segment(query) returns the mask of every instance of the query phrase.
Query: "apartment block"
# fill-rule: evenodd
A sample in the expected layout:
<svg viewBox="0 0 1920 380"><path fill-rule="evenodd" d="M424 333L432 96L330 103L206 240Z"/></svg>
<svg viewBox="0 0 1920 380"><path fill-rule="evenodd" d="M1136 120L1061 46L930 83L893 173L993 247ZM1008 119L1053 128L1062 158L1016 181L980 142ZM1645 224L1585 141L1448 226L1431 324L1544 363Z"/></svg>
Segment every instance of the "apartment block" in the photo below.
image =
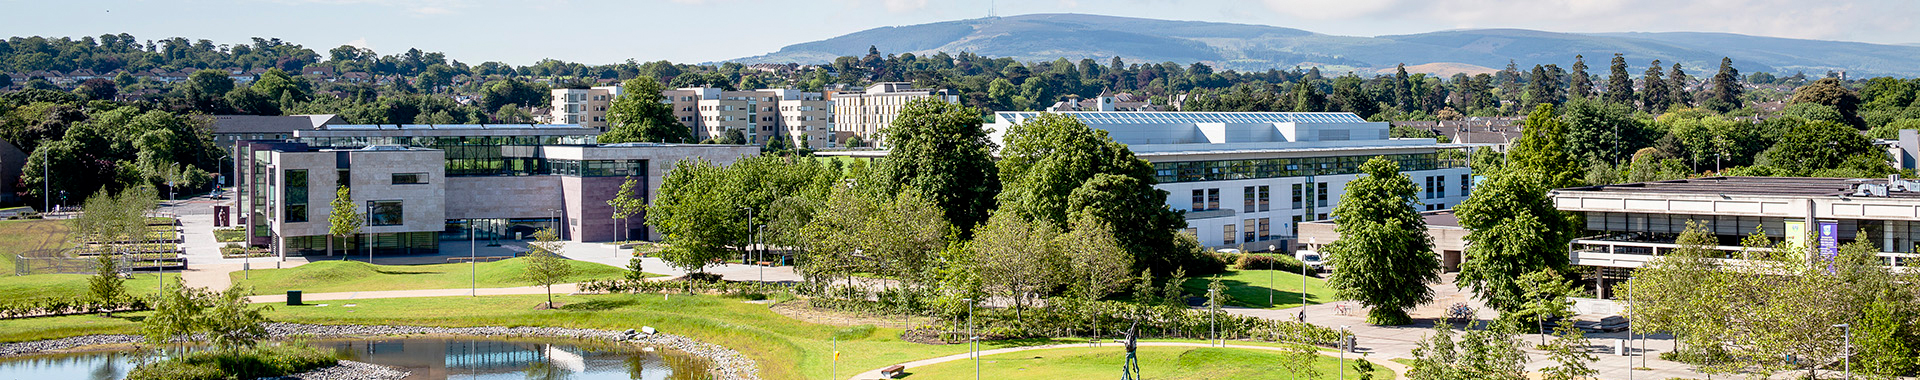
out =
<svg viewBox="0 0 1920 380"><path fill-rule="evenodd" d="M559 124L571 124L596 129L602 132L607 130L606 114L612 100L621 94L621 86L605 86L586 89L552 89L551 122Z"/></svg>
<svg viewBox="0 0 1920 380"><path fill-rule="evenodd" d="M788 137L793 144L814 147L834 147L832 105L821 93L784 89L770 89L731 91L715 88L682 88L663 91L661 95L672 108L674 117L690 129L696 140L725 137L729 131L740 131L752 145L762 145L776 136ZM623 93L619 85L586 89L553 89L552 121L556 123L575 124L605 132L608 128L607 111L612 100Z"/></svg>
<svg viewBox="0 0 1920 380"><path fill-rule="evenodd" d="M912 88L909 82L882 82L870 85L863 91L842 91L828 92L828 100L832 101L834 121L833 128L836 142L843 142L852 137L857 137L872 144L879 138L879 131L892 123L904 105L913 100L924 98L933 98L952 103L958 103L958 97L943 90Z"/></svg>

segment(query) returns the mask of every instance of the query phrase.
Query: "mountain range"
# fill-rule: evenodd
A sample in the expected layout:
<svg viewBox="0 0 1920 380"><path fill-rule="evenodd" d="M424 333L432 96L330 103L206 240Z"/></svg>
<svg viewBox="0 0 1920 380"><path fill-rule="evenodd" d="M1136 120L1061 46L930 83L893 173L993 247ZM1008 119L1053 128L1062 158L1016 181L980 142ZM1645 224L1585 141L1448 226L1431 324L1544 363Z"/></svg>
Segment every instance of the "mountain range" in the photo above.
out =
<svg viewBox="0 0 1920 380"><path fill-rule="evenodd" d="M1025 61L1092 58L1103 64L1116 55L1131 63L1171 61L1179 63L1204 62L1219 68L1242 70L1286 69L1312 66L1334 71L1378 72L1402 63L1435 74L1487 72L1514 63L1524 69L1536 64L1558 64L1568 69L1577 54L1585 57L1590 73L1603 74L1613 54L1623 54L1636 76L1655 58L1667 65L1678 61L1693 76L1716 70L1722 57L1730 57L1741 72L1806 73L1817 76L1833 71L1845 71L1851 76L1920 76L1920 46L1780 38L1724 33L1687 32L1565 33L1518 29L1478 29L1367 37L1330 35L1276 26L1212 22L1164 20L1080 14L1032 14L874 28L823 40L790 45L772 53L732 60L743 63L827 63L839 56L864 56L872 46L888 54L972 53L990 57L1009 57Z"/></svg>

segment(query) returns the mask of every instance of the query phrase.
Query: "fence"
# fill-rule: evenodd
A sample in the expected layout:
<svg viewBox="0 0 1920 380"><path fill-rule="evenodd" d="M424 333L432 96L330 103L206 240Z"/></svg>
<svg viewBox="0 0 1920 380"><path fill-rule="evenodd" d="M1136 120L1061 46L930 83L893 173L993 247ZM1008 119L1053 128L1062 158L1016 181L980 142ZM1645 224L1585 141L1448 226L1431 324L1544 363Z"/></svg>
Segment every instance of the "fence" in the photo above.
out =
<svg viewBox="0 0 1920 380"><path fill-rule="evenodd" d="M23 255L7 255L14 265L14 276L38 274L92 274L97 272L97 262L95 258L63 257L31 257ZM123 271L179 270L186 269L187 259L180 257L156 258L137 259L115 258L119 268Z"/></svg>

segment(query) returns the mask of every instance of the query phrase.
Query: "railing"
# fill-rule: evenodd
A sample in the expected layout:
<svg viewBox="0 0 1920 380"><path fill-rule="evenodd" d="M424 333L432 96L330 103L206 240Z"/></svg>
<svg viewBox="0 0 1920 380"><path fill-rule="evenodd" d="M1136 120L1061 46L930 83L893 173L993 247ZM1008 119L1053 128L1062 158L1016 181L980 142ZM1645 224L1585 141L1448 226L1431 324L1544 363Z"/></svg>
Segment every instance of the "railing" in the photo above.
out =
<svg viewBox="0 0 1920 380"><path fill-rule="evenodd" d="M1570 258L1574 265L1635 268L1643 266L1658 256L1662 256L1681 248L1680 244L1659 242L1643 242L1604 240L1590 238L1571 241ZM1875 256L1879 257L1884 265L1897 268L1913 268L1920 267L1920 253L1876 252ZM1738 246L1709 246L1708 249L1724 252L1718 259L1735 263L1743 261L1742 253L1751 249ZM1771 251L1770 247L1755 250Z"/></svg>

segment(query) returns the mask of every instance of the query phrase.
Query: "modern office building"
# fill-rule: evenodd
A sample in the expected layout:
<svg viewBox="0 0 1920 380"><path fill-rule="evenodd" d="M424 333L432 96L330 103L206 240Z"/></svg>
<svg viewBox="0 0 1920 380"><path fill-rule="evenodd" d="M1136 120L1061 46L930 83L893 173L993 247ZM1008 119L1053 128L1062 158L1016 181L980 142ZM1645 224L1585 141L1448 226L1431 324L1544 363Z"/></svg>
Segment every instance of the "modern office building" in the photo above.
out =
<svg viewBox="0 0 1920 380"><path fill-rule="evenodd" d="M621 86L603 86L584 89L552 89L551 122L558 124L572 124L595 129L602 132L607 130L606 114L612 100L621 94Z"/></svg>
<svg viewBox="0 0 1920 380"><path fill-rule="evenodd" d="M1811 249L1808 254L1833 254L1839 246L1858 241L1869 242L1880 249L1878 255L1888 265L1900 267L1920 265L1920 182L1888 179L1737 177L1713 177L1692 179L1555 189L1551 194L1558 210L1583 214L1586 229L1596 234L1572 241L1570 257L1574 265L1595 267L1602 289L1608 281L1624 281L1629 269L1644 266L1652 259L1678 248L1677 237L1691 221L1700 224L1718 238L1716 249L1727 252L1727 258L1738 259L1742 239L1756 231L1763 231L1776 243L1792 239Z"/></svg>
<svg viewBox="0 0 1920 380"><path fill-rule="evenodd" d="M1465 200L1472 188L1463 145L1438 143L1433 139L1389 138L1387 122L1368 122L1352 113L1190 112L1058 112L1103 131L1155 167L1158 188L1169 192L1168 207L1184 211L1191 232L1206 246L1265 250L1268 245L1290 250L1299 243L1297 227L1304 222L1328 219L1362 162L1381 155L1399 162L1402 171L1423 188L1419 198L1425 211L1446 209ZM1043 115L1037 112L997 112L989 137L998 145L1009 127Z"/></svg>
<svg viewBox="0 0 1920 380"><path fill-rule="evenodd" d="M433 253L442 240L522 239L541 228L557 228L561 238L574 241L609 241L619 239L658 239L658 234L644 226L644 215L635 215L622 225L607 204L628 177L638 181L637 196L650 200L665 176L679 160L695 157L722 164L759 153L755 146L630 143L605 145L594 144L595 129L574 125L327 125L318 129L297 131L290 141L240 141L236 163L243 182L234 205L255 245L270 246L280 255L324 254L330 209L337 187L349 187L354 207L364 214L367 236L347 237L341 249L366 253L369 245L380 254Z"/></svg>
<svg viewBox="0 0 1920 380"><path fill-rule="evenodd" d="M1426 231L1431 240L1433 253L1440 258L1443 270L1450 272L1459 270L1464 258L1464 253L1467 245L1464 239L1468 231L1460 225L1458 218L1451 209L1421 212L1422 218L1426 225ZM1301 222L1299 229L1299 241L1306 248L1318 252L1325 246L1339 239L1336 220Z"/></svg>
<svg viewBox="0 0 1920 380"><path fill-rule="evenodd" d="M820 93L785 89L770 89L739 91L727 91L715 88L683 88L663 91L664 98L672 104L674 116L683 124L691 128L696 139L702 140L723 137L730 131L740 130L751 144L762 145L776 136L788 137L795 146L828 147L836 146L833 136L833 103Z"/></svg>
<svg viewBox="0 0 1920 380"><path fill-rule="evenodd" d="M833 105L821 93L784 89L771 89L728 91L716 88L681 88L662 91L663 100L671 105L675 117L691 131L696 140L723 137L730 131L739 130L751 144L760 145L777 136L787 136L793 144L817 147L833 147ZM553 89L551 116L554 123L577 124L603 132L608 129L607 112L612 101L623 93L622 87L617 85L579 89Z"/></svg>
<svg viewBox="0 0 1920 380"><path fill-rule="evenodd" d="M948 102L958 102L958 96L949 94L946 90L912 88L909 82L881 82L872 84L862 91L831 91L827 93L833 109L835 142L844 143L849 138L856 137L871 144L878 140L880 130L890 125L906 103L920 98L934 98Z"/></svg>

